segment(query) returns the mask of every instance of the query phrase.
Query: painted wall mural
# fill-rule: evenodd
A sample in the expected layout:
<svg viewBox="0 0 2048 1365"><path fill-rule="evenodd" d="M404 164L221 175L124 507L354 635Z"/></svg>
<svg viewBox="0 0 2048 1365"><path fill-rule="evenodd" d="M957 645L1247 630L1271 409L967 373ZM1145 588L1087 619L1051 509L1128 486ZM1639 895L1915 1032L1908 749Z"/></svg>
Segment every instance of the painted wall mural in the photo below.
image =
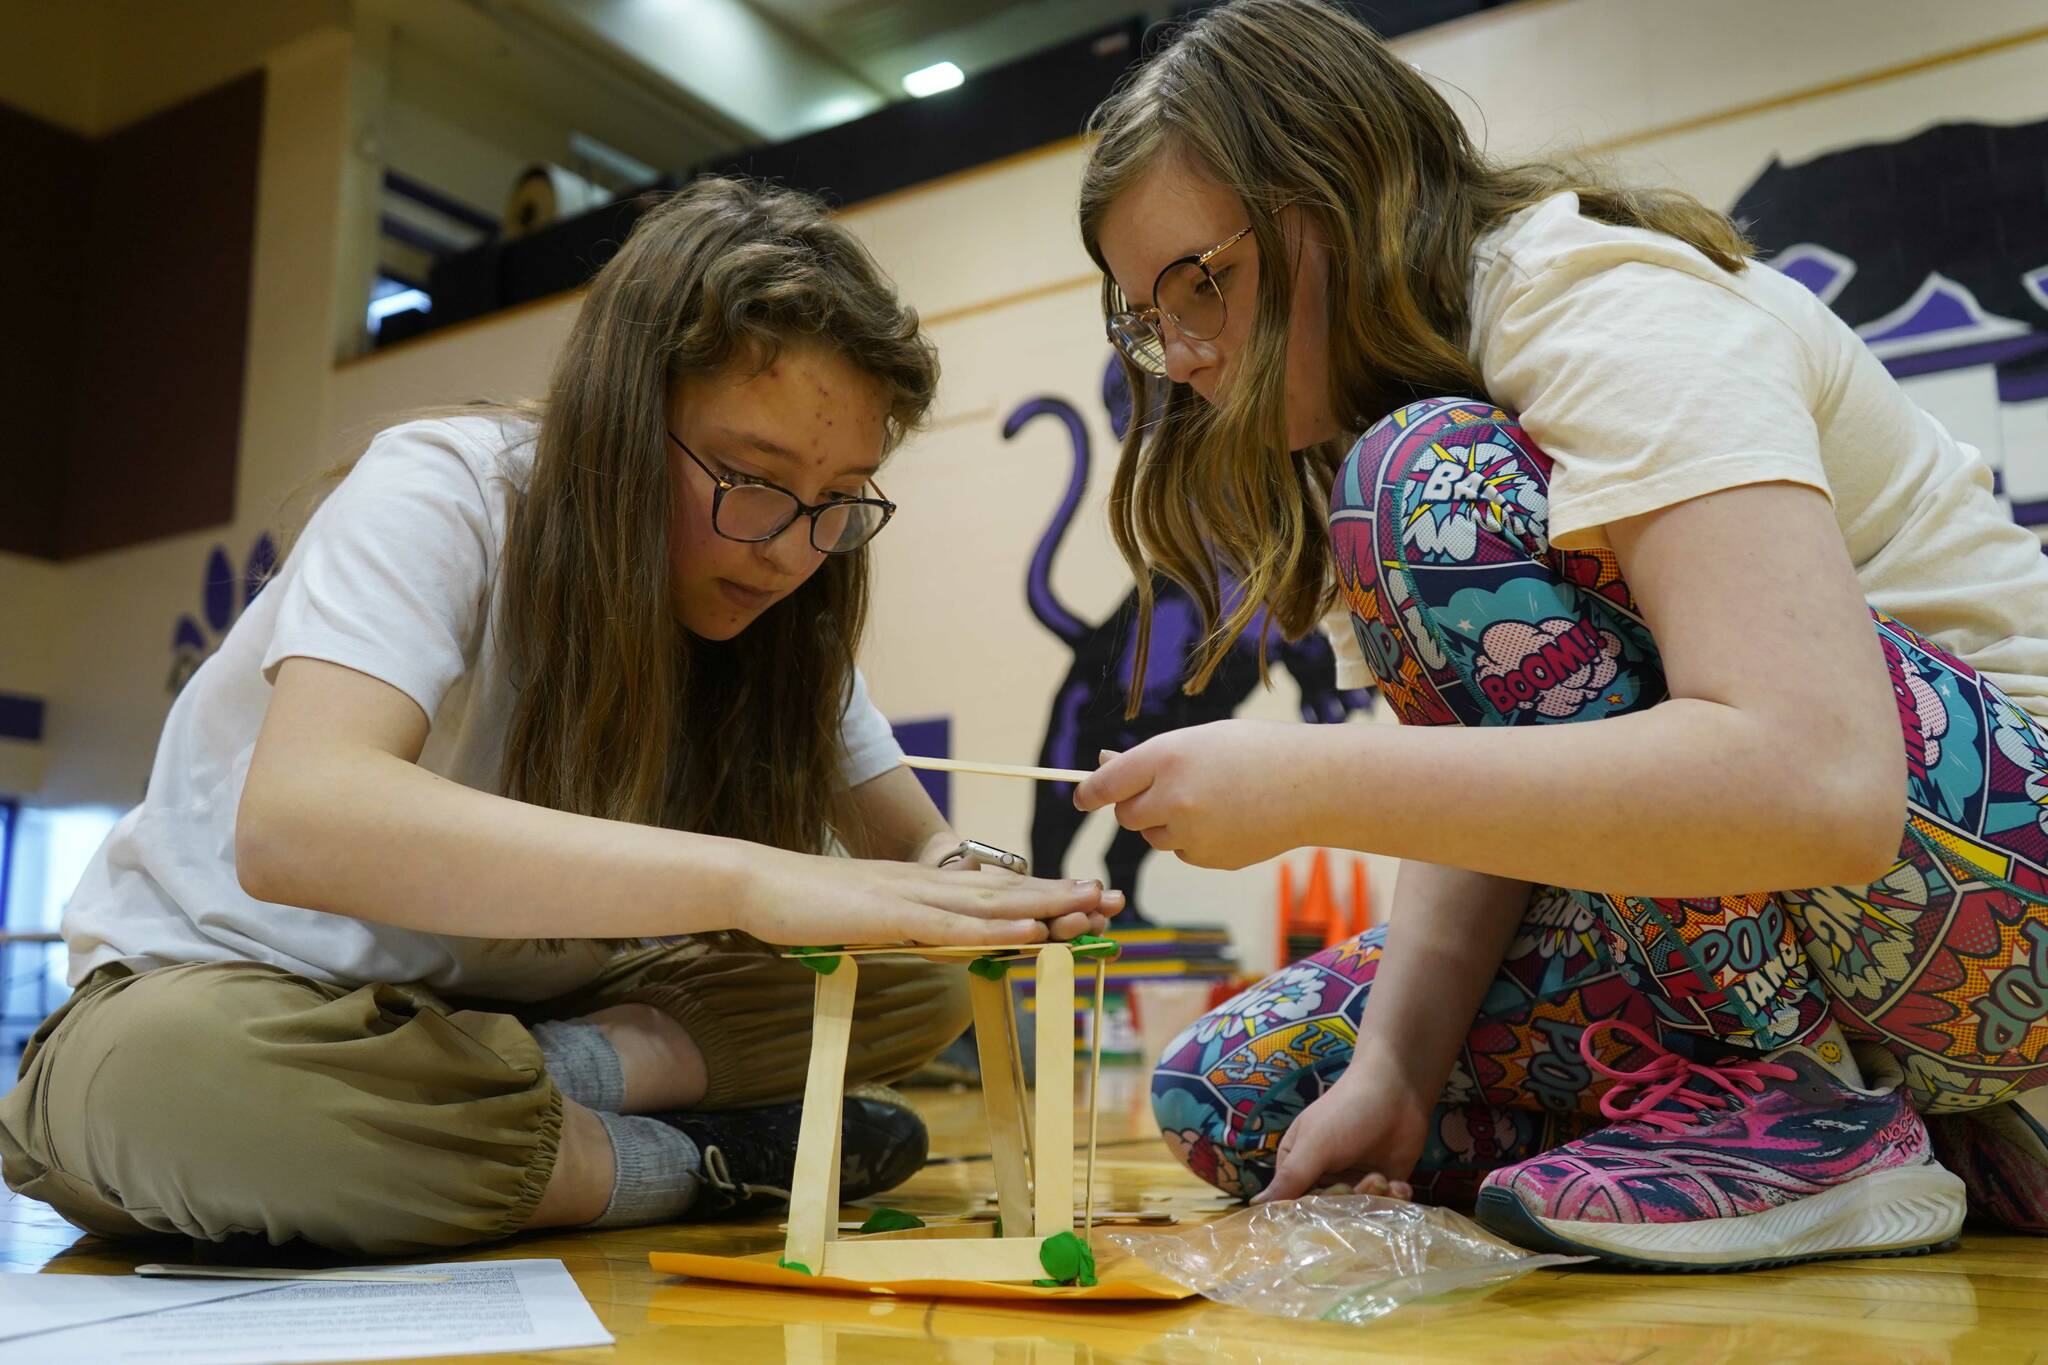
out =
<svg viewBox="0 0 2048 1365"><path fill-rule="evenodd" d="M1920 405L1983 453L2014 516L2022 524L2048 532L2048 121L2012 126L1975 123L1942 123L1901 141L1848 147L1790 167L1775 159L1741 195L1731 210L1772 264L1813 291L1857 331Z"/></svg>
<svg viewBox="0 0 2048 1365"><path fill-rule="evenodd" d="M1136 717L1123 715L1133 670L1138 598L1135 586L1106 619L1089 623L1062 603L1051 585L1053 562L1084 498L1094 467L1089 427L1072 401L1056 396L1035 396L1018 405L1003 422L1004 440L1012 440L1031 423L1044 420L1065 426L1072 460L1067 487L1033 553L1026 575L1026 596L1033 617L1072 653L1072 663L1050 702L1039 758L1041 766L1092 769L1101 750L1121 751L1169 730L1229 718L1259 685L1257 643L1263 616L1240 639L1203 693L1191 697L1181 690L1202 633L1197 604L1177 583L1155 576L1151 643ZM1301 718L1311 723L1336 723L1371 704L1371 692L1338 689L1334 654L1319 632L1296 642L1273 637L1268 656L1299 688ZM1060 876L1085 818L1072 806L1072 784L1038 783L1032 820L1030 858L1038 875ZM1152 850L1138 834L1118 827L1105 856L1108 883L1129 898L1119 927L1149 924L1137 895L1139 867ZM1119 440L1129 431L1133 407L1122 366L1112 356L1104 372L1100 396Z"/></svg>
<svg viewBox="0 0 2048 1365"><path fill-rule="evenodd" d="M1771 160L1732 205L1771 264L1808 286L1856 329L1920 404L1984 453L2017 520L2048 533L2048 121L2019 125L1943 123L1898 141L1846 147L1794 164ZM1056 687L1024 704L1041 710L1039 763L1089 769L1099 749L1124 749L1167 730L1235 715L1257 689L1256 645L1241 640L1205 694L1190 698L1179 690L1200 629L1193 602L1169 581L1154 582L1153 656L1139 684L1140 714L1127 722L1121 713L1131 673L1137 596L1130 590L1108 612L1076 610L1054 587L1056 562L1100 533L1079 521L1096 470L1090 423L1105 417L1121 439L1133 412L1121 367L1113 361L1009 406L999 429L1005 454L1024 459L1022 433L1062 433L1068 462L1066 486L1051 506L1021 575L1030 618L1062 647ZM174 695L213 651L274 566L277 545L265 533L239 564L222 544L207 554L197 606L173 623L167 689ZM1273 663L1292 680L1304 721L1334 723L1370 705L1370 693L1340 691L1327 644L1315 637L1273 644ZM1092 848L1075 852L1084 827L1066 786L1042 783L1034 793L1027 848L1037 871L1049 876L1092 863ZM961 723L950 698L933 697L901 721L907 747L946 754ZM1107 879L1132 899L1131 921L1151 923L1138 894L1139 871L1151 851L1137 836L1117 830L1103 853ZM943 805L961 799L940 774L923 779ZM976 828L1003 837L984 813Z"/></svg>
<svg viewBox="0 0 2048 1365"><path fill-rule="evenodd" d="M199 613L180 615L173 628L166 690L174 699L208 657L216 651L236 619L261 590L276 567L278 558L276 542L268 531L259 533L239 573L232 564L226 547L217 544L210 550L202 573Z"/></svg>

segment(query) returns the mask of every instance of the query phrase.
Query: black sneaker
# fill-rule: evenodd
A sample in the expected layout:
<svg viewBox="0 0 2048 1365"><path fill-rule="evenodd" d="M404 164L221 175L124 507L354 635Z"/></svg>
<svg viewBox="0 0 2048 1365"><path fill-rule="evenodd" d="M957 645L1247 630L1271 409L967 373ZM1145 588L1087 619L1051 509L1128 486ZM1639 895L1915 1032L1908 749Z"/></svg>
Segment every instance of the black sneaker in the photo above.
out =
<svg viewBox="0 0 2048 1365"><path fill-rule="evenodd" d="M788 1206L802 1112L801 1102L725 1111L674 1111L652 1116L684 1133L697 1145L703 1160L704 1191L694 1212L744 1215ZM930 1148L927 1127L903 1097L881 1085L866 1085L851 1091L843 1102L839 1198L846 1203L892 1189L923 1168Z"/></svg>

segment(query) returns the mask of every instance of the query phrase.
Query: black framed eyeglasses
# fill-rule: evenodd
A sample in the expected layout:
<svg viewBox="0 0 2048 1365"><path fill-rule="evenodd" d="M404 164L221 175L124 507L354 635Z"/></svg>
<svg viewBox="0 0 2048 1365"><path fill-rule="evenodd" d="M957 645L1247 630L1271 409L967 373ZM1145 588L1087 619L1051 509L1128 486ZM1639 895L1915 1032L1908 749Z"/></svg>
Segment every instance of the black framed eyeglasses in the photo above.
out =
<svg viewBox="0 0 2048 1365"><path fill-rule="evenodd" d="M1111 307L1106 320L1107 335L1118 349L1144 372L1162 376L1167 372L1162 321L1169 322L1185 337L1206 342L1222 334L1226 320L1224 298L1209 264L1252 232L1249 226L1205 251L1173 261L1163 268L1153 284L1153 305L1137 310L1115 306L1127 303L1112 280L1105 284Z"/></svg>
<svg viewBox="0 0 2048 1365"><path fill-rule="evenodd" d="M836 499L817 505L805 503L792 492L762 480L736 478L712 469L670 430L667 437L714 482L712 522L715 533L741 543L762 543L776 538L800 516L808 517L811 547L822 554L848 554L866 545L888 522L898 508L884 497Z"/></svg>

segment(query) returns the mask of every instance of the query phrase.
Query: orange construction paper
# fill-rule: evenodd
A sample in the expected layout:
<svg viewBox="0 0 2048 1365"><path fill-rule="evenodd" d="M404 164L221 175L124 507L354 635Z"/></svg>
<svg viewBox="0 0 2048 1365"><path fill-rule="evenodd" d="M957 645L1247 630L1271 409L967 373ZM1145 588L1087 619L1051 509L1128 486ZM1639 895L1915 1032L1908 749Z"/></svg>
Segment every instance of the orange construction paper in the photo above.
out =
<svg viewBox="0 0 2048 1365"><path fill-rule="evenodd" d="M777 1250L739 1258L682 1252L650 1251L649 1262L656 1271L722 1282L813 1291L929 1298L970 1299L1173 1302L1193 1296L1193 1291L1162 1277L1127 1256L1112 1261L1102 1268L1097 1285L1084 1287L1044 1287L1026 1283L939 1279L922 1279L875 1282L806 1274L781 1268Z"/></svg>

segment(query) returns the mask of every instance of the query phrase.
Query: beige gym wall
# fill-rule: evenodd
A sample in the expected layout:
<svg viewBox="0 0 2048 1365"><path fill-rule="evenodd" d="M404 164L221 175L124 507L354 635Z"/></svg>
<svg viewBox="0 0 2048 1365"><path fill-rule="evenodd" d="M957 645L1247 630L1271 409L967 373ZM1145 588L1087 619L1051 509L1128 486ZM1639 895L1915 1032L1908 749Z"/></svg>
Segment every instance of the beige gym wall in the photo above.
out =
<svg viewBox="0 0 2048 1365"><path fill-rule="evenodd" d="M879 592L865 666L878 702L893 719L950 715L956 755L1030 762L1070 656L1026 610L1024 568L1070 474L1070 450L1054 423L1037 421L1006 443L999 425L1020 402L1039 393L1064 396L1088 416L1097 468L1088 499L1053 569L1055 591L1085 621L1102 620L1129 588L1100 515L1113 443L1098 392L1106 356L1088 263L1072 230L1072 198L1083 149L1070 144L852 209L846 216L930 321L947 372L934 427L899 453L883 482L904 513L878 545ZM347 34L293 44L265 60L274 104L264 139L242 472L234 525L57 567L0 557L0 591L10 628L0 634L0 689L47 697L50 723L39 756L0 741L0 788L46 803L130 802L139 795L165 708L171 625L196 607L205 558L217 543L239 564L283 497L322 465L359 447L384 419L425 403L539 392L576 299L550 300L338 366L333 364L342 182L351 121ZM1403 39L1396 47L1439 79L1495 150L1522 152L1594 143L1723 205L1775 154L1791 162L1845 143L1890 138L1951 117L2017 122L2048 117L2048 36L2037 4L1999 0L1930 9L1916 0L1731 0L1708 8L1682 0L1535 0ZM1171 921L1233 923L1249 968L1269 966L1274 872L1204 873L1153 857L1142 889L1152 913ZM956 777L954 811L964 831L1009 847L1026 845L1030 792L1020 785ZM1240 714L1284 720L1294 714L1292 683L1284 678ZM1068 871L1092 872L1109 830L1098 822L1083 832Z"/></svg>

